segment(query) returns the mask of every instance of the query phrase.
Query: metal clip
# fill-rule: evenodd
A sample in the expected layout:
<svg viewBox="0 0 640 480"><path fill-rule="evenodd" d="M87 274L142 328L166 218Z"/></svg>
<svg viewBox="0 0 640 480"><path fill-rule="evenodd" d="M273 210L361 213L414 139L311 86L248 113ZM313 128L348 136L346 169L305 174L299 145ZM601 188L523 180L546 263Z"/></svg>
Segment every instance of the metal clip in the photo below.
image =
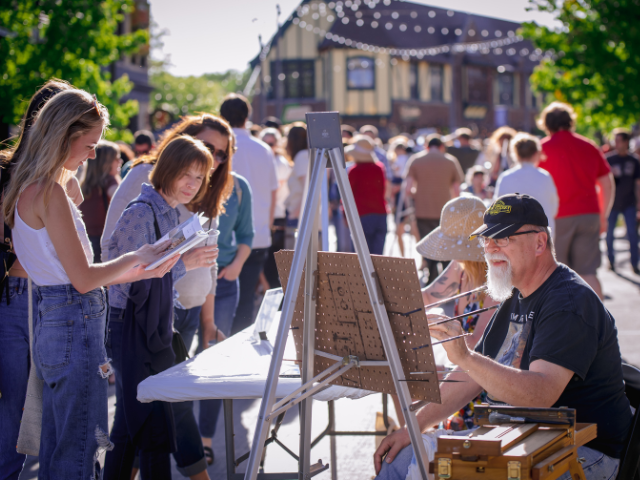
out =
<svg viewBox="0 0 640 480"><path fill-rule="evenodd" d="M521 463L517 461L509 461L507 464L507 474L508 480L520 480L521 478Z"/></svg>
<svg viewBox="0 0 640 480"><path fill-rule="evenodd" d="M342 361L342 365L347 365L353 361L356 364L354 365L356 368L360 368L360 366L359 357L351 355L343 357Z"/></svg>
<svg viewBox="0 0 640 480"><path fill-rule="evenodd" d="M438 458L438 477L441 479L448 479L452 477L452 472L451 459L447 458Z"/></svg>

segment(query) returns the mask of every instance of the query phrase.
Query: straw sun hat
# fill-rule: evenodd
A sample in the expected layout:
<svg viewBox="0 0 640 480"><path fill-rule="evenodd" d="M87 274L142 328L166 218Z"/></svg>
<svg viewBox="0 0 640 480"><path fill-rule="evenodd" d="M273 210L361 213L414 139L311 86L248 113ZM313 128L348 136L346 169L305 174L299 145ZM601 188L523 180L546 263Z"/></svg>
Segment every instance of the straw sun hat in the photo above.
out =
<svg viewBox="0 0 640 480"><path fill-rule="evenodd" d="M486 207L479 198L472 196L465 196L452 199L444 205L441 214L440 226L425 237L416 245L417 252L423 256L432 260L447 261L455 260L462 261L484 261L484 252L477 240L468 240L469 235L483 224L483 217Z"/></svg>
<svg viewBox="0 0 640 480"><path fill-rule="evenodd" d="M377 162L377 158L374 153L375 144L370 138L364 135L358 135L353 138L350 145L349 145L344 148L345 155L349 155L357 163Z"/></svg>

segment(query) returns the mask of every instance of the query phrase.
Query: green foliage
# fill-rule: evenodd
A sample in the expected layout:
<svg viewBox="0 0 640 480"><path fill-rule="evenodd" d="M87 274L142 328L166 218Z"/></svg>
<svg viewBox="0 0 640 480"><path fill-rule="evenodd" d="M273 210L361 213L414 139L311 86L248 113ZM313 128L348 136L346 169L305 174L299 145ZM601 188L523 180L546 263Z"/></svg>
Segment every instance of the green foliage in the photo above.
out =
<svg viewBox="0 0 640 480"><path fill-rule="evenodd" d="M549 93L551 97L572 104L578 113L578 129L584 131L595 130L608 131L613 127L630 125L638 121L640 110L640 53L637 48L640 43L640 0L529 0L537 10L551 12L563 25L562 29L555 30L529 23L523 25L523 35L532 40L539 49L552 52L552 56L542 61L532 75L532 83L537 91Z"/></svg>
<svg viewBox="0 0 640 480"><path fill-rule="evenodd" d="M112 127L111 138L126 137L128 133L119 131L127 126L130 118L138 113L138 103L132 100L120 104L120 99L130 91L133 85L126 76L112 80L107 67L122 56L138 52L149 43L148 31L140 30L128 35L116 35L118 25L124 18L124 14L132 10L133 0L106 0L98 1L76 0L0 0L0 27L11 34L0 39L0 122L17 124L24 112L33 93L50 78L54 77L66 80L75 86L96 94L99 99L110 111Z"/></svg>
<svg viewBox="0 0 640 480"><path fill-rule="evenodd" d="M167 112L173 121L183 115L190 115L204 112L208 113L217 114L221 103L225 95L232 92L241 92L246 84L250 75L250 69L242 73L234 70L230 70L224 73L205 74L200 76L177 77L163 70L151 73L150 82L154 89L151 95L151 112ZM154 115L154 120L159 121L159 115Z"/></svg>

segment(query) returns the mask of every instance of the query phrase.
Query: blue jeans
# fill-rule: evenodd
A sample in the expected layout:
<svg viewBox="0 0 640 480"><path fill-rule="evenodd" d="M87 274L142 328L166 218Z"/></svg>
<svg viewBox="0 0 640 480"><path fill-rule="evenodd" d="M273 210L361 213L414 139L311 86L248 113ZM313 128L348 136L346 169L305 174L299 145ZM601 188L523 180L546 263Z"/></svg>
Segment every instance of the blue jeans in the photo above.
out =
<svg viewBox="0 0 640 480"><path fill-rule="evenodd" d="M186 346L187 350L191 349L192 342L200 324L200 314L202 309L201 305L190 309L174 308L174 329L179 332Z"/></svg>
<svg viewBox="0 0 640 480"><path fill-rule="evenodd" d="M38 315L35 321L33 355L37 375L44 381L42 423L38 478L42 480L74 478L82 479L99 478L98 456L107 447L111 446L108 436L107 379L111 371L104 344L107 306L104 289L98 288L82 295L71 285L56 285L36 288L38 296Z"/></svg>
<svg viewBox="0 0 640 480"><path fill-rule="evenodd" d="M615 255L613 246L614 238L614 230L619 215L622 214L624 217L628 237L630 245L631 263L634 268L638 266L639 259L638 240L638 230L636 218L636 206L630 206L622 210L618 210L612 209L608 221L608 227L606 239L608 257L611 265L614 265Z"/></svg>
<svg viewBox="0 0 640 480"><path fill-rule="evenodd" d="M587 447L579 447L577 452L579 457L586 458L582 466L587 480L615 480L618 472L619 464L619 459L614 459L600 452ZM383 461L381 471L375 480L405 480L407 476L409 466L413 458L413 450L411 444L399 452L393 462L389 464ZM571 476L568 471L557 480L571 480Z"/></svg>
<svg viewBox="0 0 640 480"><path fill-rule="evenodd" d="M387 233L387 218L386 214L369 214L360 217L361 222L367 244L371 254L382 255Z"/></svg>
<svg viewBox="0 0 640 480"><path fill-rule="evenodd" d="M255 291L258 284L260 274L262 271L268 255L269 248L259 248L252 250L250 255L244 264L239 277L240 293L239 301L233 326L231 330L232 334L236 333L243 330L254 323L255 319Z"/></svg>
<svg viewBox="0 0 640 480"><path fill-rule="evenodd" d="M214 309L215 323L218 329L227 336L230 335L239 299L239 287L238 280L232 282L221 277L217 284ZM201 436L207 438L212 438L215 433L217 420L222 404L222 400L200 400L199 426Z"/></svg>
<svg viewBox="0 0 640 480"><path fill-rule="evenodd" d="M17 453L16 447L25 399L30 368L28 322L28 292L26 279L15 277L8 277L9 302L7 305L7 294L3 289L0 300L0 391L2 395L0 402L0 480L17 480L27 456ZM34 317L37 313L37 298L34 291Z"/></svg>
<svg viewBox="0 0 640 480"><path fill-rule="evenodd" d="M107 351L113 360L113 364L116 374L116 407L114 421L111 433L111 440L115 446L114 450L107 453L105 461L105 480L112 479L129 478L135 454L135 448L129 437L124 410L117 407L123 400L121 374L123 366L121 362L121 356L124 309L111 307L107 341ZM198 474L206 469L207 465L201 440L192 407L192 402L177 402L172 404L176 430L176 440L178 451L173 454L179 472L186 477ZM146 452L145 457L140 459L141 473L143 464L153 465L153 460L145 458L152 452ZM153 474L147 478L156 478ZM196 332L192 332L191 340ZM160 456L160 462L164 457Z"/></svg>

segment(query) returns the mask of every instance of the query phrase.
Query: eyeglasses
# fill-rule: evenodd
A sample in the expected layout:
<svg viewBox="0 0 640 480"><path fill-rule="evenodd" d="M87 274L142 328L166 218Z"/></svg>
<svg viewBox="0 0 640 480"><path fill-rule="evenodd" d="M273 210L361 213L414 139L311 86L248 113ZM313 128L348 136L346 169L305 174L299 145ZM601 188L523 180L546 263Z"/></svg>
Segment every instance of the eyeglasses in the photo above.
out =
<svg viewBox="0 0 640 480"><path fill-rule="evenodd" d="M504 248L508 246L510 237L528 234L531 233L540 233L542 231L530 230L528 231L518 232L506 237L500 238L495 239L490 237L478 236L478 240L481 247L483 248L487 246L492 239L496 245L500 248Z"/></svg>
<svg viewBox="0 0 640 480"><path fill-rule="evenodd" d="M211 153L214 157L220 164L224 163L228 160L229 156L225 150L217 150L215 146L207 142L203 142L205 146L209 149Z"/></svg>

